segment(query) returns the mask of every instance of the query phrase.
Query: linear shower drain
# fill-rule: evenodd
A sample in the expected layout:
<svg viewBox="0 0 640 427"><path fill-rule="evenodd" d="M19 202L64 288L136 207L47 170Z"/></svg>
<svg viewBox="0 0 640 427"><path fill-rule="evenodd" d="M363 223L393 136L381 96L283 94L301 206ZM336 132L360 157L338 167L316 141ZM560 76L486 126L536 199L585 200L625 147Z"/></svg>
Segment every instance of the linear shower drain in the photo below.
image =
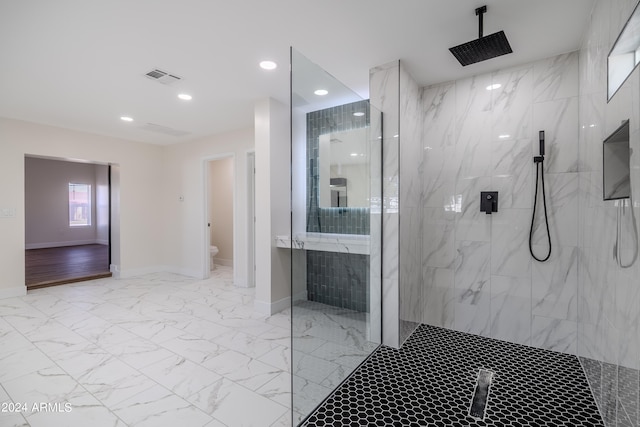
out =
<svg viewBox="0 0 640 427"><path fill-rule="evenodd" d="M484 421L486 406L488 401L491 383L494 373L488 370L480 369L478 375L469 411L469 415L477 420Z"/></svg>

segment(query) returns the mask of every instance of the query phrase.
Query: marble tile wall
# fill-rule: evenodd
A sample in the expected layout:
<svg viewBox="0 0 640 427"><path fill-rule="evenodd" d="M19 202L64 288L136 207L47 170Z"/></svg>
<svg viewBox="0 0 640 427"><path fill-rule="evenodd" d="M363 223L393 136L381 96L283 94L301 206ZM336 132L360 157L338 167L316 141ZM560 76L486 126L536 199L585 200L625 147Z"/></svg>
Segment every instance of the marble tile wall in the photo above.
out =
<svg viewBox="0 0 640 427"><path fill-rule="evenodd" d="M422 320L422 199L423 195L422 180L422 152L421 89L400 61L399 78L400 111L398 139L399 145L399 252L399 311L400 343L404 342Z"/></svg>
<svg viewBox="0 0 640 427"><path fill-rule="evenodd" d="M575 353L577 344L578 214L578 52L573 52L520 66L424 88L422 98L424 128L422 141L423 159L422 271L423 278L422 319L424 323L552 350ZM528 241L533 209L535 174L533 156L538 154L538 130L546 131L545 183L553 252L547 263L532 261ZM532 248L541 258L548 248L542 211L538 208ZM490 215L480 212L480 191L499 191L499 212ZM493 90L487 90L492 85L501 85Z"/></svg>
<svg viewBox="0 0 640 427"><path fill-rule="evenodd" d="M383 329L383 343L398 348L422 320L422 196L422 120L421 89L405 68L401 61L395 61L370 70L370 92L371 106L382 112L383 129L382 150L382 174L383 192L382 215L383 244L382 249Z"/></svg>
<svg viewBox="0 0 640 427"><path fill-rule="evenodd" d="M577 351L588 375L589 381L607 426L639 425L638 406L640 355L640 297L639 290L640 264L637 260L630 268L620 268L613 256L616 243L617 215L619 204L627 206L622 222L622 261L630 261L635 243L630 209L634 210L636 227L640 218L640 76L637 68L608 103L607 101L607 56L614 42L637 3L637 0L598 0L592 13L591 21L580 50L579 145L578 180L579 186L578 257L578 340ZM629 201L602 201L602 141L626 119L630 119L632 208Z"/></svg>
<svg viewBox="0 0 640 427"><path fill-rule="evenodd" d="M400 346L399 307L399 216L398 208L399 202L399 145L397 136L399 131L399 114L400 108L399 99L400 64L398 60L370 69L370 98L371 106L382 112L383 131L382 136L382 210L381 214L382 232L382 251L381 255L382 271L382 343L396 348Z"/></svg>

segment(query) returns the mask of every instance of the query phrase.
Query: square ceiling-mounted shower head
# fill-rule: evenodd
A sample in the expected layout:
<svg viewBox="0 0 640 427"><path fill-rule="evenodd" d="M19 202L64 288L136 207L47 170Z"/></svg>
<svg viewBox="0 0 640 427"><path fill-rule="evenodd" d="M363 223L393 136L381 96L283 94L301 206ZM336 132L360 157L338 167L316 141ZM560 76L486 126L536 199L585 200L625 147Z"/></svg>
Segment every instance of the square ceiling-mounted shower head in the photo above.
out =
<svg viewBox="0 0 640 427"><path fill-rule="evenodd" d="M476 9L476 13L479 17L479 38L463 44L453 47L449 49L463 67L475 63L490 59L507 54L512 53L511 47L503 30L483 37L483 15L486 11L486 5Z"/></svg>

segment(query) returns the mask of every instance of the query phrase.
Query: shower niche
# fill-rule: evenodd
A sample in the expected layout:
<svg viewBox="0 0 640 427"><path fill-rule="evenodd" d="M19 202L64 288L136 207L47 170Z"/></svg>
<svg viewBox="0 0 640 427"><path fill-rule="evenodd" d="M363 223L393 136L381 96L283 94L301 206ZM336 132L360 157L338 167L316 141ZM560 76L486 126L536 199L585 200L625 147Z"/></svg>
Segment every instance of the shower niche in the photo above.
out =
<svg viewBox="0 0 640 427"><path fill-rule="evenodd" d="M631 193L630 164L631 151L629 145L629 120L625 120L613 133L604 140L603 145L603 200L613 200L629 198Z"/></svg>

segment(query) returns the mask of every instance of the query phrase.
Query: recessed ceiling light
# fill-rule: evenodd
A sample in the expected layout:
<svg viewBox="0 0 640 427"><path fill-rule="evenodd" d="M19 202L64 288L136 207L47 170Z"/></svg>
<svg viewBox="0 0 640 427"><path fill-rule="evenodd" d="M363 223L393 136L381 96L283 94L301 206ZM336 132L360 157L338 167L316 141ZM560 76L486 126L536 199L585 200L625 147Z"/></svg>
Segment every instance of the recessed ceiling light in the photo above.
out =
<svg viewBox="0 0 640 427"><path fill-rule="evenodd" d="M354 157L358 156L358 153L350 153L350 156Z"/></svg>
<svg viewBox="0 0 640 427"><path fill-rule="evenodd" d="M272 70L277 68L277 63L276 63L273 61L267 60L259 62L259 66L263 69L268 70Z"/></svg>
<svg viewBox="0 0 640 427"><path fill-rule="evenodd" d="M498 84L492 84L486 87L486 90L494 90L499 88L503 85L496 83Z"/></svg>
<svg viewBox="0 0 640 427"><path fill-rule="evenodd" d="M363 112L354 112L353 115L357 117L361 117L365 115L365 113Z"/></svg>
<svg viewBox="0 0 640 427"><path fill-rule="evenodd" d="M133 118L126 116L122 116L119 118L123 121L128 122L132 122L133 120Z"/></svg>
<svg viewBox="0 0 640 427"><path fill-rule="evenodd" d="M500 140L501 139L505 139L510 138L510 135L508 134L501 134L503 135L499 135Z"/></svg>
<svg viewBox="0 0 640 427"><path fill-rule="evenodd" d="M178 94L178 96L179 99L189 101L187 100L192 100L192 96L188 94L184 93Z"/></svg>
<svg viewBox="0 0 640 427"><path fill-rule="evenodd" d="M328 91L324 89L319 89L314 91L314 94L319 96L323 96L328 94Z"/></svg>

